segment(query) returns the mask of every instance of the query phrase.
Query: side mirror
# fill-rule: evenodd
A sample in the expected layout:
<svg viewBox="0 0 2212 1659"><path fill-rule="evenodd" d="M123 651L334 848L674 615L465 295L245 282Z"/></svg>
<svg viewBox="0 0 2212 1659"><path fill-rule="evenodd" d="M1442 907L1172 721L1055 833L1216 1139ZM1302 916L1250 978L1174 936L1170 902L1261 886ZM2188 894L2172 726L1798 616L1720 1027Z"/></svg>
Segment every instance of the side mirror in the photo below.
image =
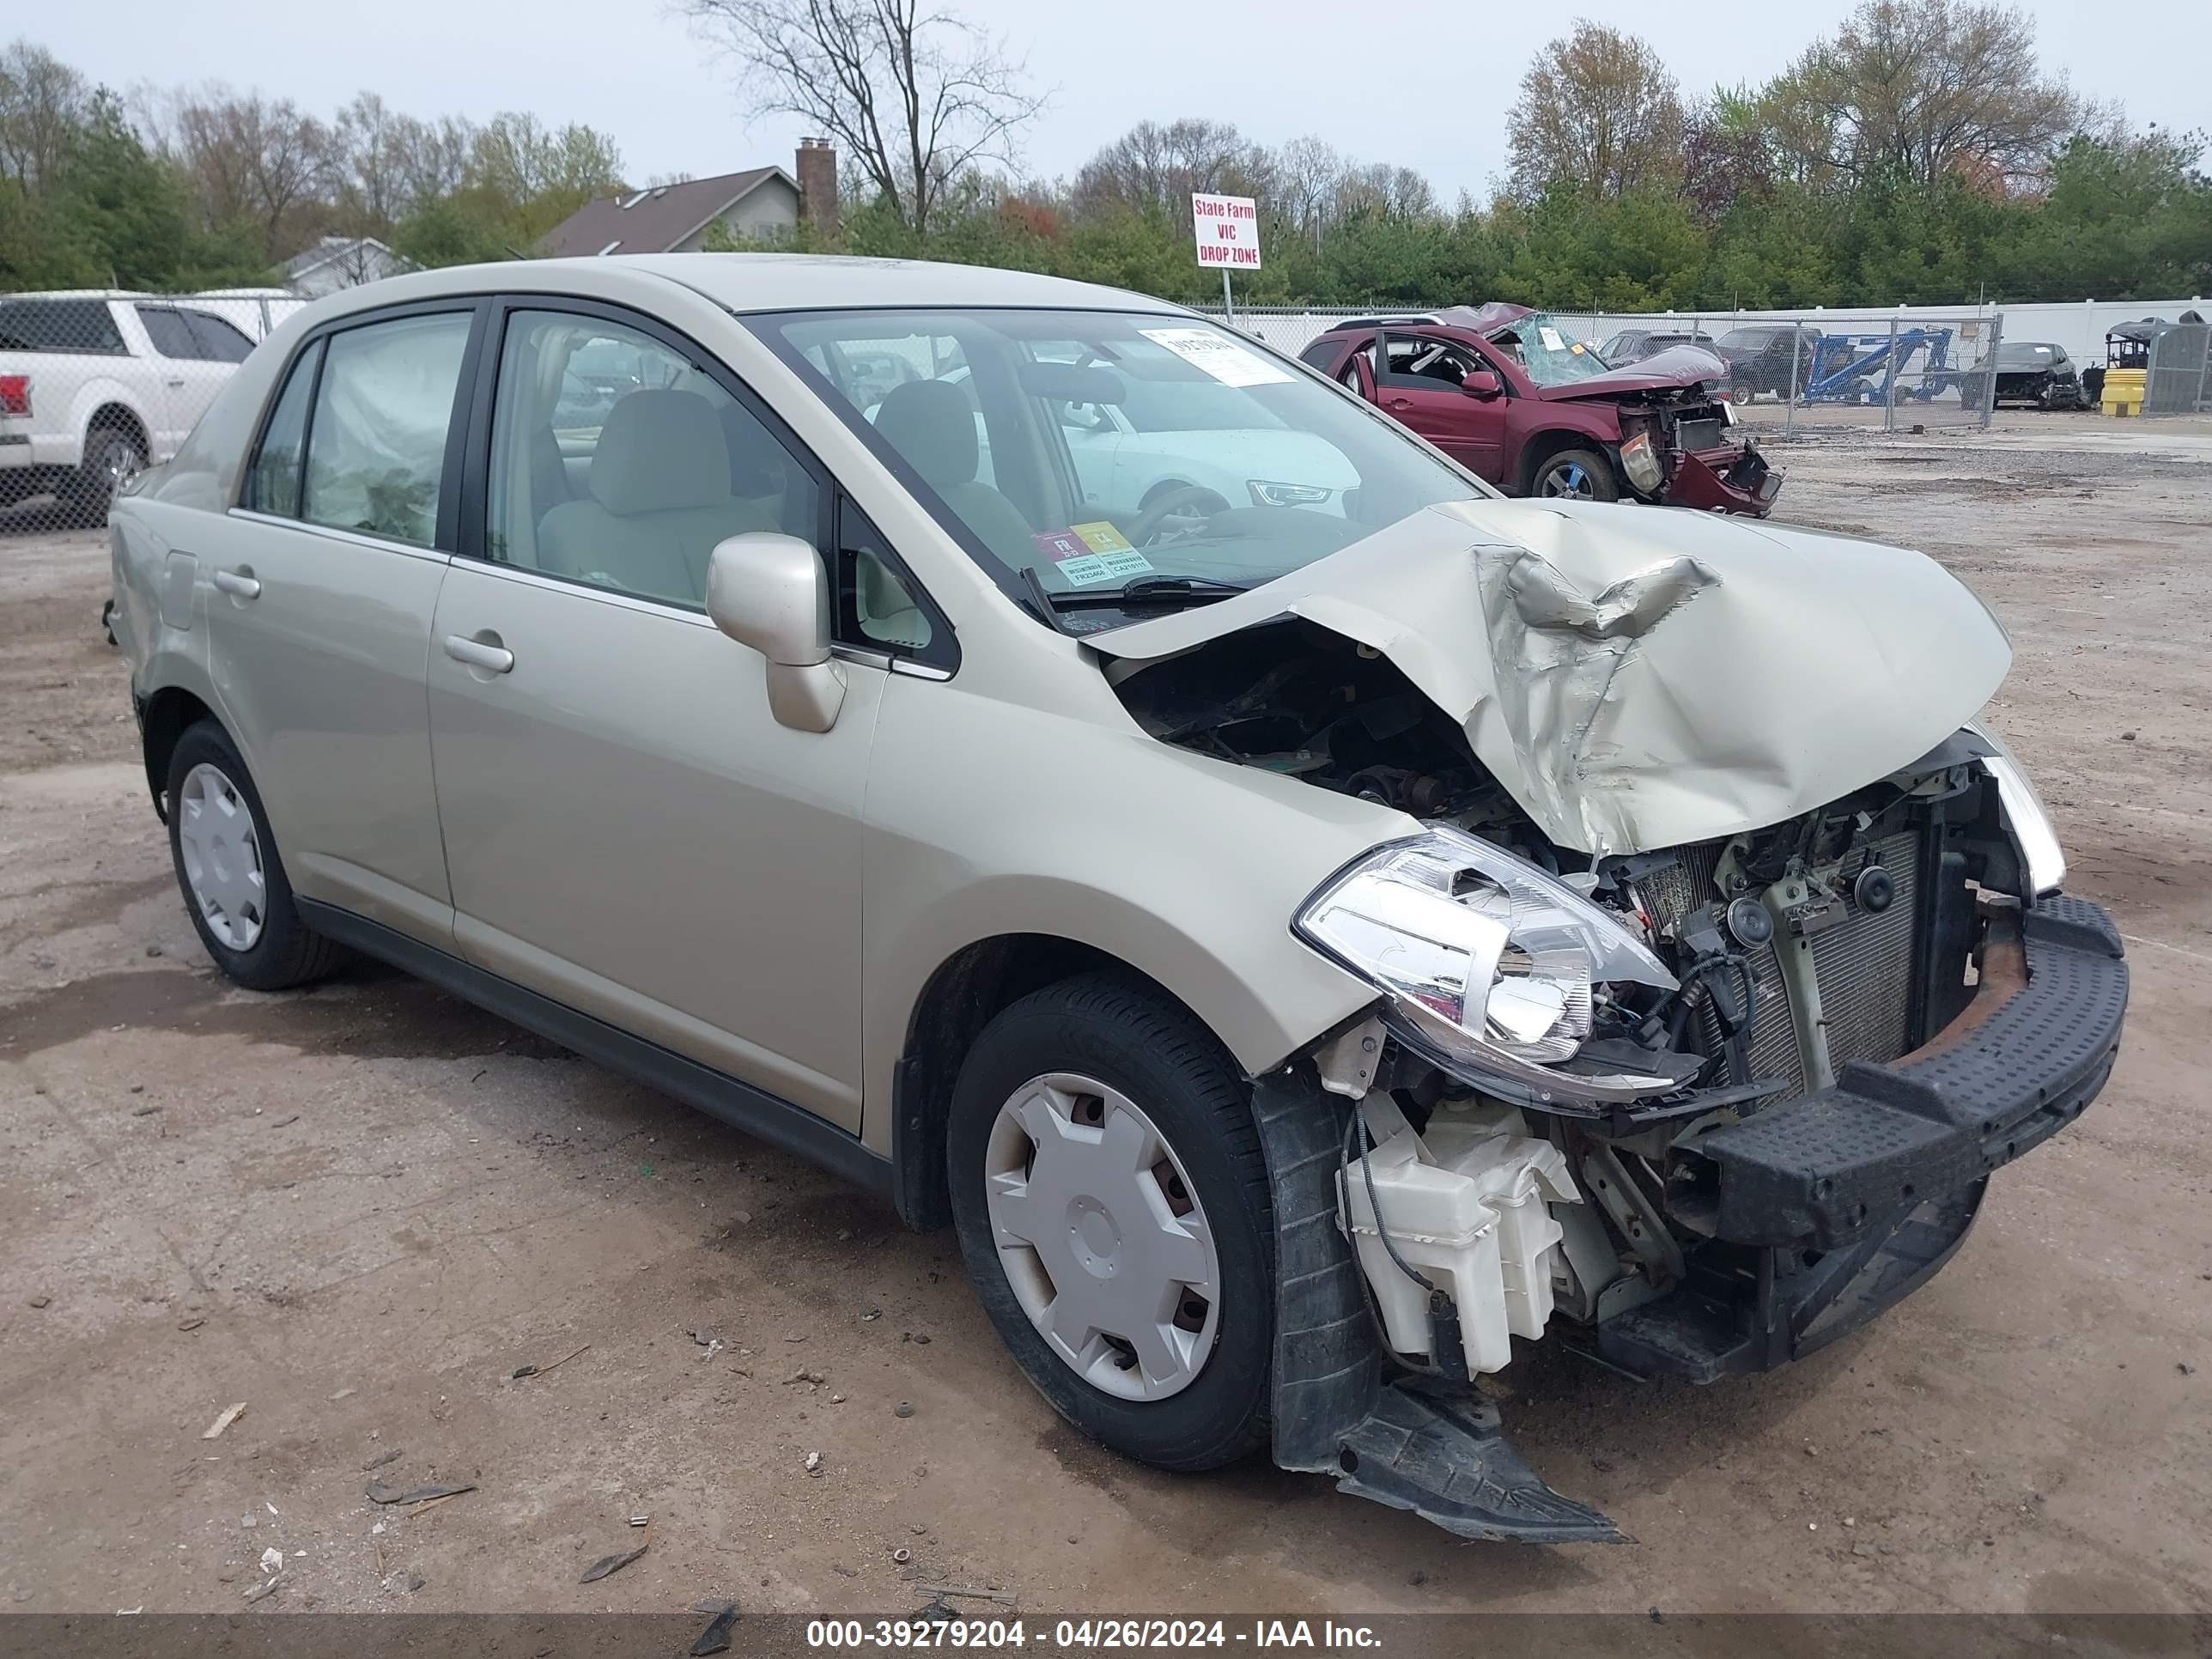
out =
<svg viewBox="0 0 2212 1659"><path fill-rule="evenodd" d="M820 732L830 730L841 709L846 686L843 667L830 656L830 602L826 568L816 549L798 537L753 532L724 539L713 549L708 570L707 610L720 631L767 659L766 684L771 712L779 722L795 730Z"/></svg>
<svg viewBox="0 0 2212 1659"><path fill-rule="evenodd" d="M1461 383L1463 391L1476 398L1486 400L1496 398L1503 392L1499 378L1494 371L1475 370L1464 376Z"/></svg>

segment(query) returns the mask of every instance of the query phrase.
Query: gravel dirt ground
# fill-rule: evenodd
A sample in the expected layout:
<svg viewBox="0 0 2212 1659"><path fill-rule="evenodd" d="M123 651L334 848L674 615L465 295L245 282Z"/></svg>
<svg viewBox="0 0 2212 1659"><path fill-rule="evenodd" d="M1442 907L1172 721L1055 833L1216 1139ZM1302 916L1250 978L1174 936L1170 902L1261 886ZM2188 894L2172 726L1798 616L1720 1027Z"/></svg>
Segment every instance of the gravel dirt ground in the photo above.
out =
<svg viewBox="0 0 2212 1659"><path fill-rule="evenodd" d="M933 1583L1000 1586L1037 1611L1854 1610L2187 1611L2212 1601L2212 1153L2203 1081L2212 1063L2211 423L2005 416L1993 433L1887 438L1839 425L1774 451L1790 473L1780 517L1923 547L1978 588L2012 630L2018 661L1993 714L2038 775L2072 857L2072 887L2111 907L2130 939L2136 983L2127 1046L2104 1098L2077 1126L1998 1177L1980 1227L1935 1284L1870 1328L1786 1373L1698 1389L1639 1386L1540 1349L1506 1372L1508 1428L1540 1472L1618 1518L1635 1544L1549 1550L1461 1543L1418 1521L1256 1463L1202 1480L1158 1475L1103 1454L1064 1426L1018 1376L969 1297L950 1235L921 1237L831 1179L422 985L365 965L307 994L257 997L216 978L185 920L137 758L124 670L95 623L109 580L102 537L0 532L0 1611L233 1610L279 1549L282 1587L256 1610L668 1610L732 1594L750 1611L906 1613ZM466 1494L407 1514L367 1501L370 1482L473 1484ZM641 1560L597 1584L577 1582L594 1559L650 1541Z"/></svg>

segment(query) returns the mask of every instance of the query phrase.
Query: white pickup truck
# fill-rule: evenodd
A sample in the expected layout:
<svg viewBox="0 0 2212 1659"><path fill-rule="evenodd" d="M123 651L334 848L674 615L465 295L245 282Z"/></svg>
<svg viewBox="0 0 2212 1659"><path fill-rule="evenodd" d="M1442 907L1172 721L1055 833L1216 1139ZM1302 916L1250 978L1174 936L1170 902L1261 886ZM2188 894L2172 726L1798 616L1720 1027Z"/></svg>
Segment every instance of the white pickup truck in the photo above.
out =
<svg viewBox="0 0 2212 1659"><path fill-rule="evenodd" d="M70 523L102 524L115 489L137 469L168 459L254 343L216 311L185 298L114 293L0 294L0 510L36 495L52 494Z"/></svg>

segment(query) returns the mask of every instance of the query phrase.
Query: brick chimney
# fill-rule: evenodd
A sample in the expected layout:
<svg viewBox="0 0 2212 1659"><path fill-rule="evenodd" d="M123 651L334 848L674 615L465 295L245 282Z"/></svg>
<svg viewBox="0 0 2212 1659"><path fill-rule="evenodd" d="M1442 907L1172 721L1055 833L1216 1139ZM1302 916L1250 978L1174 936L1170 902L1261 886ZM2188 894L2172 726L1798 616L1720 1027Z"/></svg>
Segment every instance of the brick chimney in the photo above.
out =
<svg viewBox="0 0 2212 1659"><path fill-rule="evenodd" d="M835 242L839 232L836 151L827 138L802 137L796 155L796 177L800 196L799 217L821 243Z"/></svg>

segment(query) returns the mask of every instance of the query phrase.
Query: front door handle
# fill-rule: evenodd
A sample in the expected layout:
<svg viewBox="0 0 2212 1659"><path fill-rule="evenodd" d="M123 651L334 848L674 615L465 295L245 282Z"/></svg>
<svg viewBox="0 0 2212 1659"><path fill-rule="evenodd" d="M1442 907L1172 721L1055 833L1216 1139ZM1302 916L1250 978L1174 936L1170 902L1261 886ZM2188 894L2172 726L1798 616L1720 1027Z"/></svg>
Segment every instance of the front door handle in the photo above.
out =
<svg viewBox="0 0 2212 1659"><path fill-rule="evenodd" d="M213 575L214 585L221 591L240 599L250 600L258 597L262 586L246 568L236 570L218 569Z"/></svg>
<svg viewBox="0 0 2212 1659"><path fill-rule="evenodd" d="M515 663L513 653L496 644L459 635L447 635L444 641L444 649L448 656L468 665L497 674L509 672Z"/></svg>
<svg viewBox="0 0 2212 1659"><path fill-rule="evenodd" d="M182 388L186 382L181 378L167 380L166 383L167 386L173 389Z"/></svg>
<svg viewBox="0 0 2212 1659"><path fill-rule="evenodd" d="M1392 399L1389 406L1394 410L1406 410L1413 407L1409 399L1401 398Z"/></svg>

